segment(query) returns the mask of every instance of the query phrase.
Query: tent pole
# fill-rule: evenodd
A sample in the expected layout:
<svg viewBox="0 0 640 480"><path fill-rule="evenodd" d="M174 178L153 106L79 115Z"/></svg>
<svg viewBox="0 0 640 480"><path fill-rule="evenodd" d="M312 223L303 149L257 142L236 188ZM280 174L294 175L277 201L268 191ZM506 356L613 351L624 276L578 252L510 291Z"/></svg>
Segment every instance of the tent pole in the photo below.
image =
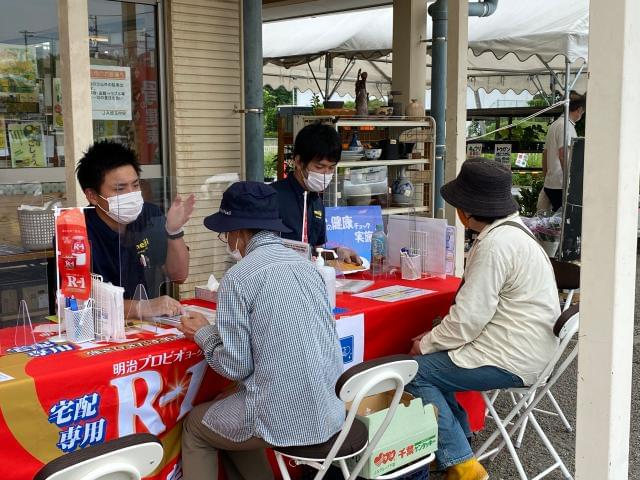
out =
<svg viewBox="0 0 640 480"><path fill-rule="evenodd" d="M328 52L325 56L325 66L326 70L325 87L325 102L329 102L331 94L330 91L330 81L332 73L333 68L332 67L332 56Z"/></svg>
<svg viewBox="0 0 640 480"><path fill-rule="evenodd" d="M245 104L244 108L245 168L245 179L255 181L264 181L264 140L263 121L262 36L262 4L257 0L244 0L242 5L243 39L244 75L244 90Z"/></svg>
<svg viewBox="0 0 640 480"><path fill-rule="evenodd" d="M566 205L566 193L568 180L569 166L569 160L568 147L569 139L567 138L569 118L569 110L570 88L569 80L570 72L570 63L569 59L565 57L565 74L564 91L565 95L564 114L564 125L563 148L563 156L562 163L564 164L563 173L563 205Z"/></svg>

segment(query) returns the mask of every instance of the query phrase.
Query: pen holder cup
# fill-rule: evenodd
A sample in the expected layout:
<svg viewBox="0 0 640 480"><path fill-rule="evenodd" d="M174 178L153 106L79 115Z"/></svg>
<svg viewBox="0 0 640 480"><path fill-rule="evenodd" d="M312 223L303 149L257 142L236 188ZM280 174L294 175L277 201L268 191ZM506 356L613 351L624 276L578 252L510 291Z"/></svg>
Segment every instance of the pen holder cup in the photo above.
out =
<svg viewBox="0 0 640 480"><path fill-rule="evenodd" d="M93 316L93 307L88 307L75 311L74 311L69 308L65 308L64 312L65 316L65 321L67 334L67 338L74 343L81 343L91 341L95 339L95 330Z"/></svg>
<svg viewBox="0 0 640 480"><path fill-rule="evenodd" d="M409 256L405 256L404 254L401 258L401 278L404 280L416 280L421 278L421 255Z"/></svg>

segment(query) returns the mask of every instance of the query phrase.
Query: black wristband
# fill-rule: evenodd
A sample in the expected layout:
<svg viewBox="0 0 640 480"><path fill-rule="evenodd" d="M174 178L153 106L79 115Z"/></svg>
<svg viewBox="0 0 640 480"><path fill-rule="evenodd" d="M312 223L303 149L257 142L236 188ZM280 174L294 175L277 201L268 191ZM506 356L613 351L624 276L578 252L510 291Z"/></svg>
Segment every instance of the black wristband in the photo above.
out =
<svg viewBox="0 0 640 480"><path fill-rule="evenodd" d="M172 235L168 234L167 234L169 239L172 240L176 240L181 238L184 237L184 231L179 231L181 232Z"/></svg>

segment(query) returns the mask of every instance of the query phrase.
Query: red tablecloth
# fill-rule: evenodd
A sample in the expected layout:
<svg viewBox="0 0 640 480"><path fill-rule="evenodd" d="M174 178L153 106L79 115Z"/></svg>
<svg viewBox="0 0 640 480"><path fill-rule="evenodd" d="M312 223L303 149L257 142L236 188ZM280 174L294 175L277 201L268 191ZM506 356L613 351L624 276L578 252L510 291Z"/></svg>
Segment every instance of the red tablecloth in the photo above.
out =
<svg viewBox="0 0 640 480"><path fill-rule="evenodd" d="M175 335L156 336L149 333L141 333L136 340L119 344L106 344L85 349L88 345L58 345L46 342L46 336L37 335L42 348L23 353L0 355L0 480L29 480L46 463L66 453L132 433L149 431L159 436L165 449L165 456L160 467L150 478L156 480L182 477L175 464L179 457L182 419L194 405L211 399L228 385L228 381L215 374L207 365L197 345ZM15 340L13 329L0 329L0 343L5 351Z"/></svg>

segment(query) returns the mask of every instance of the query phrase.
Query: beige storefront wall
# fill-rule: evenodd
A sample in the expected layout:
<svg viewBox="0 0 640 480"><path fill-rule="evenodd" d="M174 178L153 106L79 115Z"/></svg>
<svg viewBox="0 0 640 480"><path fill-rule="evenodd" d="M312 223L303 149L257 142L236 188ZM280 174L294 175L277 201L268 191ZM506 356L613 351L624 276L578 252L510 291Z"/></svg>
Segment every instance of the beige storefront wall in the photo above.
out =
<svg viewBox="0 0 640 480"><path fill-rule="evenodd" d="M220 199L219 189L205 196L201 189L206 179L217 174L242 171L242 117L233 111L235 105L241 104L242 86L241 0L216 1L212 0L171 0L166 7L167 15L167 71L171 168L177 193L183 196L193 193L200 196L194 214L185 230L191 256L189 280L179 288L182 297L193 295L194 285L205 284L212 271L219 277L228 265L224 246L213 233L203 227L203 218L217 209Z"/></svg>

